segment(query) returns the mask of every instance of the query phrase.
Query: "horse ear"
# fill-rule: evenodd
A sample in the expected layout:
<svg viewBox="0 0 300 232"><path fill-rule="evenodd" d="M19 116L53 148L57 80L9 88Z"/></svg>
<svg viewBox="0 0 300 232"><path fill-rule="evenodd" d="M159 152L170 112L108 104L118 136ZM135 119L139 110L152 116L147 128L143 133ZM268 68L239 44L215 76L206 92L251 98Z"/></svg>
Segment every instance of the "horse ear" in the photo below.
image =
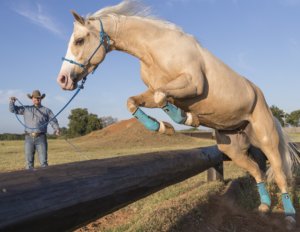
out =
<svg viewBox="0 0 300 232"><path fill-rule="evenodd" d="M73 15L75 20L81 24L84 25L85 23L85 19L73 10L71 10L71 12Z"/></svg>

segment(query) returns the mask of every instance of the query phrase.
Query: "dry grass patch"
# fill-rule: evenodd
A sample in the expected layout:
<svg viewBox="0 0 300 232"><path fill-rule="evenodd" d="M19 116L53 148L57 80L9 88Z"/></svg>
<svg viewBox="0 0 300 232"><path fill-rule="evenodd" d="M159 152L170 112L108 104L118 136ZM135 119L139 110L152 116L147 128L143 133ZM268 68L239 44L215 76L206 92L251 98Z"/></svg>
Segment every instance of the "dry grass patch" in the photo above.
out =
<svg viewBox="0 0 300 232"><path fill-rule="evenodd" d="M256 187L252 178L244 177L248 174L231 162L224 162L224 173L225 183L221 182L206 183L206 172L195 176L184 181L166 188L125 207L113 213L101 218L75 231L79 232L88 231L114 232L161 231L181 231L222 231L227 232L237 231L241 232L252 231L261 232L270 231L279 232L280 225L284 223L281 216L274 219L272 213L268 218L261 219L256 211L259 202ZM101 159L110 157L144 153L167 150L178 150L195 148L216 144L213 140L194 138L177 133L171 136L158 134L147 130L134 119L126 120L101 130L79 138L68 140L61 139L53 140L48 140L49 146L49 164L52 165L92 159ZM24 141L1 141L0 146L0 173L24 168ZM230 205L222 195L227 182L240 178L241 186L235 201L238 205ZM279 189L270 184L269 188L274 203L273 210L282 212ZM292 190L292 197L298 212L299 208L300 187L298 183ZM293 141L300 142L300 134L290 134ZM35 164L38 168L38 160Z"/></svg>

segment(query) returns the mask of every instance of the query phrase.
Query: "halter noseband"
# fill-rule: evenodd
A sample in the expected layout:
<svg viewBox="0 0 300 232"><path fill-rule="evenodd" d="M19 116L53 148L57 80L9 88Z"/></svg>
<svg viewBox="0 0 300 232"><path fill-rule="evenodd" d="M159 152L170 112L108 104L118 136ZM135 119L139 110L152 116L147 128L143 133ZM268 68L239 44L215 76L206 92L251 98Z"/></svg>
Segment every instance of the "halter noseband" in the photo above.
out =
<svg viewBox="0 0 300 232"><path fill-rule="evenodd" d="M62 60L65 61L69 62L69 63L77 65L82 68L86 70L87 69L87 65L89 64L91 60L102 45L104 45L106 53L107 51L108 53L110 43L110 39L107 33L105 32L104 31L102 22L100 18L99 17L100 27L100 42L99 44L95 50L91 55L87 61L86 60L85 64L79 63L73 60L62 57ZM104 43L106 38L107 41L106 46ZM94 72L96 70L97 66L96 67L93 71Z"/></svg>

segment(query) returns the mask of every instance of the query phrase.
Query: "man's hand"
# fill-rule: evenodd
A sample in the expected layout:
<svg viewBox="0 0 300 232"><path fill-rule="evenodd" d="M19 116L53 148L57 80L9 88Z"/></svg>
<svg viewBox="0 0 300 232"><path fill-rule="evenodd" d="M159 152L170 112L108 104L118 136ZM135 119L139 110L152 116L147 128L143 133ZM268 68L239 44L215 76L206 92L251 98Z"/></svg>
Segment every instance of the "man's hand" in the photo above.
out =
<svg viewBox="0 0 300 232"><path fill-rule="evenodd" d="M18 99L16 97L12 96L11 98L10 96L10 100L12 103L16 103L14 102Z"/></svg>
<svg viewBox="0 0 300 232"><path fill-rule="evenodd" d="M54 134L58 136L60 135L60 130L58 129L54 131Z"/></svg>

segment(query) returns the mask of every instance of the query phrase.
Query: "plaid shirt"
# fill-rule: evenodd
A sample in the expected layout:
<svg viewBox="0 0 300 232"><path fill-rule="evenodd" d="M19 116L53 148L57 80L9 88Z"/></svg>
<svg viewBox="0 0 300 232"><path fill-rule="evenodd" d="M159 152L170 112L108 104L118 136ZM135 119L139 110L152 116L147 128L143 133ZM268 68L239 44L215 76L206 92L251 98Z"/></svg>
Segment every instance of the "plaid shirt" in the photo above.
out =
<svg viewBox="0 0 300 232"><path fill-rule="evenodd" d="M9 111L24 116L24 121L26 126L25 128L25 132L30 133L34 132L39 133L47 133L47 131L48 121L54 130L58 130L59 129L59 125L57 119L55 118L51 120L54 116L53 112L49 109L43 106L42 105L37 107L33 105L29 106L15 106L13 102L9 102ZM32 128L37 128L35 129L30 129Z"/></svg>

